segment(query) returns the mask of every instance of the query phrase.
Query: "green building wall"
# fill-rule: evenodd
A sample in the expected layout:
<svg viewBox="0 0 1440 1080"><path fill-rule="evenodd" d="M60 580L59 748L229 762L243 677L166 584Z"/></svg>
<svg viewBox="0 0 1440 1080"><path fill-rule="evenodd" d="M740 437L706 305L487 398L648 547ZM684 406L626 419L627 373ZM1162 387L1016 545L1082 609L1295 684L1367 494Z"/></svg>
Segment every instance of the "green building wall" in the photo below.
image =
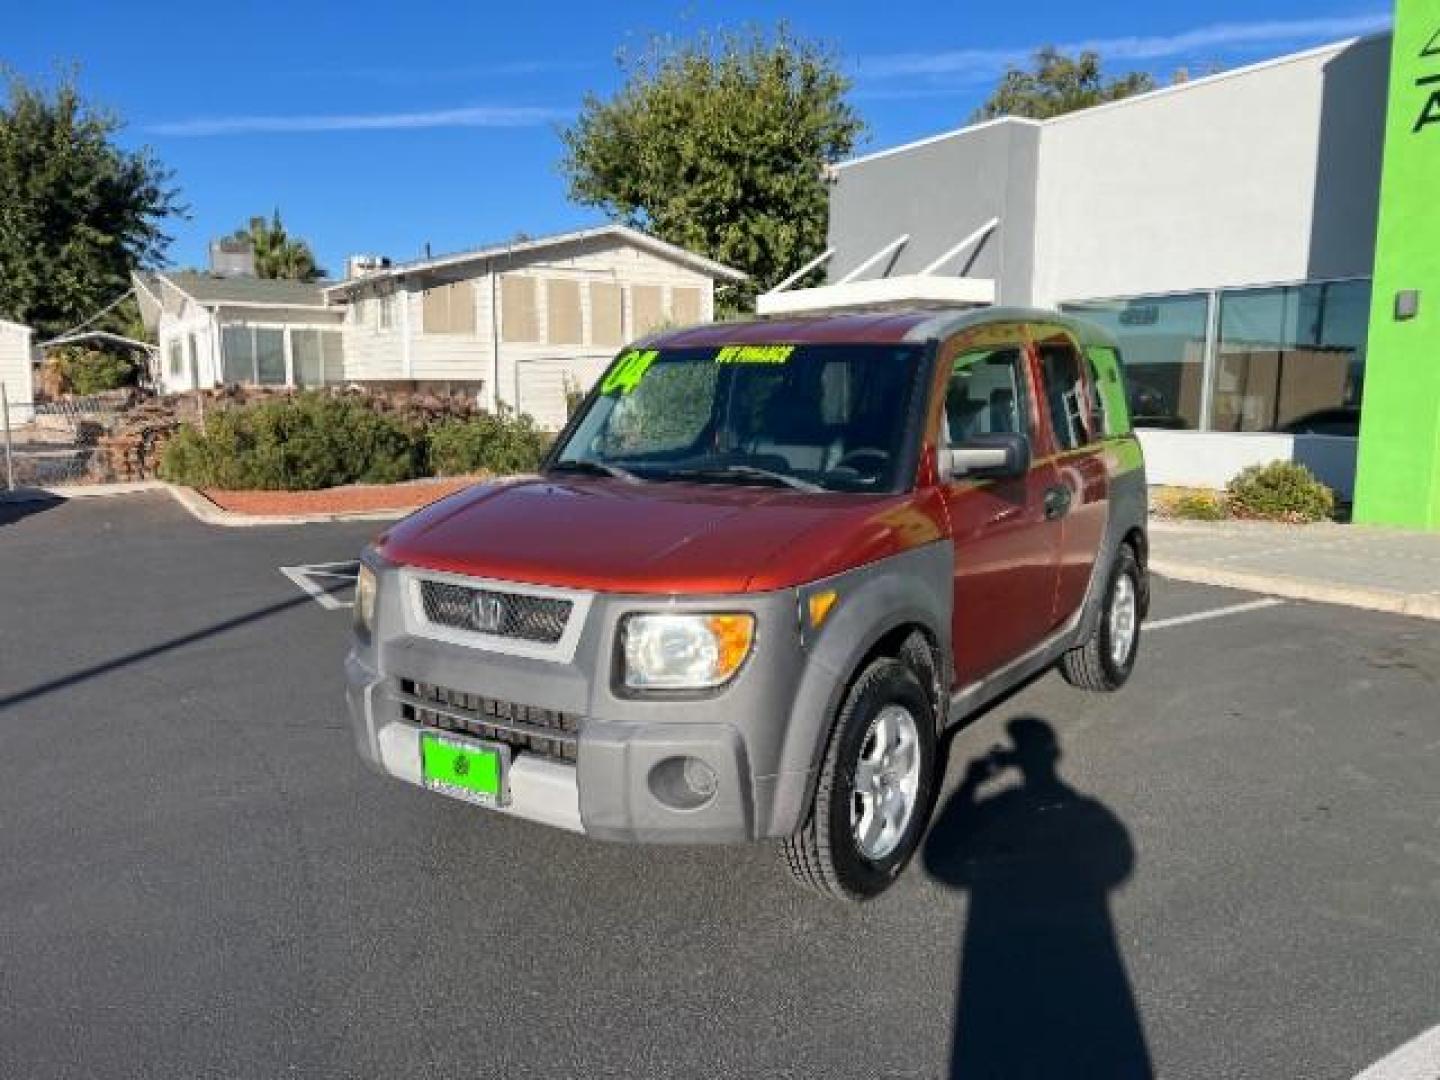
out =
<svg viewBox="0 0 1440 1080"><path fill-rule="evenodd" d="M1440 530L1440 0L1398 0L1394 33L1376 258L1357 469L1354 516L1358 522ZM1411 317L1402 317L1397 307L1401 293L1416 292L1419 306Z"/></svg>

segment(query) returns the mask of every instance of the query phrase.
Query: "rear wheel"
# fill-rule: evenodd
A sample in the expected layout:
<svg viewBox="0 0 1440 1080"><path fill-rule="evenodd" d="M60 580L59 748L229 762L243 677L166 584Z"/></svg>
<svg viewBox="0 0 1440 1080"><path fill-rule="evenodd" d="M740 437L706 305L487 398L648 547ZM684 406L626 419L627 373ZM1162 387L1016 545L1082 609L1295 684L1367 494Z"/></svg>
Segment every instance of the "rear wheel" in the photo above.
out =
<svg viewBox="0 0 1440 1080"><path fill-rule="evenodd" d="M903 662L885 657L869 664L853 685L837 718L808 818L798 833L783 843L788 865L798 881L831 897L860 901L877 895L893 882L915 851L927 821L935 775L935 720L930 696L914 671Z"/></svg>
<svg viewBox="0 0 1440 1080"><path fill-rule="evenodd" d="M1101 691L1116 691L1128 680L1134 665L1140 638L1142 609L1142 582L1140 568L1133 551L1128 545L1121 545L1107 584L1104 604L1097 625L1084 643L1070 650L1060 660L1060 671L1068 683L1085 689Z"/></svg>

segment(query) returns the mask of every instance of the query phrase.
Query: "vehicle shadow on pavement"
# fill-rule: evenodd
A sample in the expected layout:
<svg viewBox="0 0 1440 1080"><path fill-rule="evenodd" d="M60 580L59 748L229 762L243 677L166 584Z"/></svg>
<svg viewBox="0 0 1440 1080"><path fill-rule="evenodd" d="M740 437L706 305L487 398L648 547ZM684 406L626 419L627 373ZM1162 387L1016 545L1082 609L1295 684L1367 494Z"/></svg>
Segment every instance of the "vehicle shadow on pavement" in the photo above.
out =
<svg viewBox="0 0 1440 1080"><path fill-rule="evenodd" d="M36 497L21 499L0 501L0 526L14 524L32 515L46 511L62 504L66 500L56 497Z"/></svg>
<svg viewBox="0 0 1440 1080"><path fill-rule="evenodd" d="M968 764L963 781L939 815L924 848L924 865L938 881L970 893L952 1034L951 1076L972 1079L993 1077L1093 1077L1111 1080L1154 1075L1142 1026L1111 918L1107 896L1130 876L1136 857L1127 829L1103 803L1070 787L1059 775L1060 746L1052 726L1038 717L1021 715L1006 724L1012 747L995 749ZM1005 779L1013 768L1019 781L984 797L979 792L991 781Z"/></svg>

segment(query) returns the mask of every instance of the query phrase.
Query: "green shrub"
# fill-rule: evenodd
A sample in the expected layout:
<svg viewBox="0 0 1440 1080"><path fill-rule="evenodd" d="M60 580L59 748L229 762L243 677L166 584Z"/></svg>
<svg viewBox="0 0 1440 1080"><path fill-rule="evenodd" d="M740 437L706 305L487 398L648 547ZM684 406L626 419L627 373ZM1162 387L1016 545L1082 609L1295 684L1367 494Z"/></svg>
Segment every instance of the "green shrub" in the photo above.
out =
<svg viewBox="0 0 1440 1080"><path fill-rule="evenodd" d="M1333 492L1323 484L1304 466L1289 461L1276 461L1265 465L1250 466L1232 479L1227 486L1227 499L1231 512L1238 517L1301 523L1325 520L1333 516L1335 505Z"/></svg>
<svg viewBox="0 0 1440 1080"><path fill-rule="evenodd" d="M1213 492L1196 490L1184 492L1175 497L1169 509L1173 516L1180 519L1210 521L1224 520L1228 515L1226 506L1219 496Z"/></svg>
<svg viewBox="0 0 1440 1080"><path fill-rule="evenodd" d="M426 475L426 443L423 430L392 415L380 414L366 398L338 396L316 391L211 412L202 429L183 428L166 448L160 466L160 476L173 482L195 486L234 489L307 490L353 483L391 483Z"/></svg>
<svg viewBox="0 0 1440 1080"><path fill-rule="evenodd" d="M89 395L136 384L139 370L134 360L118 354L101 350L72 347L57 350L50 360L60 377L60 385L63 390L80 395Z"/></svg>
<svg viewBox="0 0 1440 1080"><path fill-rule="evenodd" d="M469 419L447 419L435 426L430 433L430 464L436 475L464 475L486 472L501 474L533 471L537 468L549 442L529 416L503 413L499 415L481 414Z"/></svg>

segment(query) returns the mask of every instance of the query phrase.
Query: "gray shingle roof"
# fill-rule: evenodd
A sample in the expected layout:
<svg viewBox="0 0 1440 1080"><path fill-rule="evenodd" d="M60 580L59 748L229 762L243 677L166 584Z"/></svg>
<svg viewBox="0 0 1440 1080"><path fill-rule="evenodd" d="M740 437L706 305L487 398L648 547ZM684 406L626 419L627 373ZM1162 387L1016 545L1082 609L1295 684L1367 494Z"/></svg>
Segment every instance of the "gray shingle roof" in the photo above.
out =
<svg viewBox="0 0 1440 1080"><path fill-rule="evenodd" d="M283 280L274 280L243 277L222 277L198 272L176 272L163 274L174 286L201 304L230 303L261 304L279 307L296 306L325 306L323 285Z"/></svg>
<svg viewBox="0 0 1440 1080"><path fill-rule="evenodd" d="M327 284L326 288L332 292L353 286L410 273L488 259L498 255L521 255L540 252L549 248L591 239L606 237L630 243L691 267L713 278L732 282L745 280L747 275L740 271L627 226L612 224L586 229L531 238L396 264L374 273Z"/></svg>

